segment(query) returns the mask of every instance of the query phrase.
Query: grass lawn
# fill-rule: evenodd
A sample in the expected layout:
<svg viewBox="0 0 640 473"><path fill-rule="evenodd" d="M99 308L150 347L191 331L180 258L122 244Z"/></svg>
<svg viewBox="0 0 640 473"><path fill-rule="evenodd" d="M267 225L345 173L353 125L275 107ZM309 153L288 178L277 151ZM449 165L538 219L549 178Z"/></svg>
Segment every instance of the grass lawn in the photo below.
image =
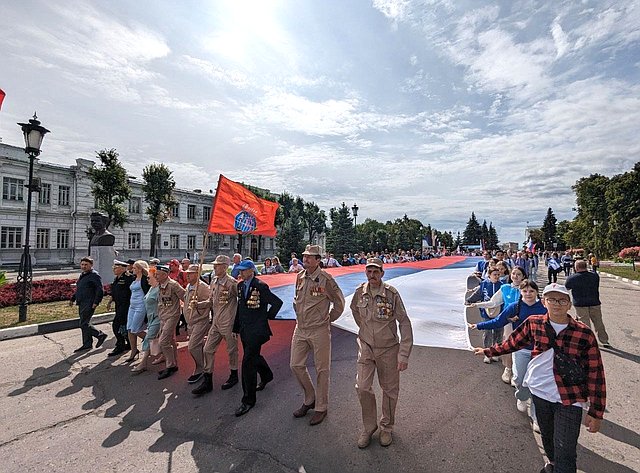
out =
<svg viewBox="0 0 640 473"><path fill-rule="evenodd" d="M18 306L0 308L0 329L19 326L74 318L78 318L78 306L69 306L68 300L67 301L55 302L29 305L27 313L27 321L23 323L18 323ZM99 314L106 313L106 300L104 300L96 309L95 314Z"/></svg>
<svg viewBox="0 0 640 473"><path fill-rule="evenodd" d="M640 264L636 263L636 271L633 271L633 268L630 266L614 266L602 267L600 268L602 272L606 272L615 275L627 278L634 280L640 280Z"/></svg>

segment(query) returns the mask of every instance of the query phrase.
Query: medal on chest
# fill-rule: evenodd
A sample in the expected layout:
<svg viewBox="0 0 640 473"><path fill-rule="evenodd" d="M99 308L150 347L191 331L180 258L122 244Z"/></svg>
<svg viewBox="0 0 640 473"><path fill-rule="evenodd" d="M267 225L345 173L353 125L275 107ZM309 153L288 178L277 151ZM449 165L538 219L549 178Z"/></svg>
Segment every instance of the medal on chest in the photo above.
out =
<svg viewBox="0 0 640 473"><path fill-rule="evenodd" d="M222 288L218 290L217 296L218 304L220 305L224 305L228 303L229 301L230 291L226 289Z"/></svg>
<svg viewBox="0 0 640 473"><path fill-rule="evenodd" d="M248 308L252 309L256 309L260 307L260 295L258 290L254 288L254 289L251 290L249 297L246 304Z"/></svg>
<svg viewBox="0 0 640 473"><path fill-rule="evenodd" d="M389 300L384 296L378 295L375 297L376 309L375 314L378 319L384 320L388 320L392 316L393 312L393 306Z"/></svg>

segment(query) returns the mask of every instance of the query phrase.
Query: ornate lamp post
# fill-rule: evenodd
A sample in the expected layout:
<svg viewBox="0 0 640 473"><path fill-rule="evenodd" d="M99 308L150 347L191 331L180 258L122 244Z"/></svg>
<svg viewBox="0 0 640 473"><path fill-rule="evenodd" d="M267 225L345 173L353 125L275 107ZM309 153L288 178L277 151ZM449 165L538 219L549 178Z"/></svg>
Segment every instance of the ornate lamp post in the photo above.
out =
<svg viewBox="0 0 640 473"><path fill-rule="evenodd" d="M29 173L27 189L28 193L27 201L26 226L24 250L21 258L17 280L21 287L21 295L19 309L19 322L24 322L27 318L27 306L31 300L32 272L32 267L30 251L30 235L32 192L39 190L33 183L33 174L34 160L41 152L40 148L45 134L50 131L41 126L41 122L37 120L35 112L33 118L29 120L29 123L18 123L21 127L24 136L25 144L25 151L29 157Z"/></svg>
<svg viewBox="0 0 640 473"><path fill-rule="evenodd" d="M358 212L359 208L355 202L351 209L353 213L354 219L354 228L357 224L357 220Z"/></svg>

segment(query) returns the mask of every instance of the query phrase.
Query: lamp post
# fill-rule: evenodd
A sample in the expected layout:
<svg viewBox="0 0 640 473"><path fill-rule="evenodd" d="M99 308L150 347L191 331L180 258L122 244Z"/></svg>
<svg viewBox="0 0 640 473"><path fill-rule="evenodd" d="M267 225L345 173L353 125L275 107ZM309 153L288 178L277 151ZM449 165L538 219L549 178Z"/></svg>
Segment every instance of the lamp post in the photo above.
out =
<svg viewBox="0 0 640 473"><path fill-rule="evenodd" d="M29 170L28 185L24 186L28 189L27 203L26 226L24 250L21 258L17 280L21 290L21 295L19 309L19 322L25 322L27 318L27 306L31 300L32 272L32 267L30 251L30 235L32 192L39 190L38 186L34 186L33 179L33 174L34 160L41 152L40 148L45 134L50 131L41 126L41 122L37 120L35 112L33 118L29 120L29 123L18 123L21 127L24 136L25 144L25 151L29 157Z"/></svg>
<svg viewBox="0 0 640 473"><path fill-rule="evenodd" d="M599 255L598 246L598 229L599 221L596 219L593 220L594 232L594 253L597 255L595 256Z"/></svg>
<svg viewBox="0 0 640 473"><path fill-rule="evenodd" d="M357 220L358 212L359 208L355 202L351 209L353 213L354 219L354 228L357 224Z"/></svg>

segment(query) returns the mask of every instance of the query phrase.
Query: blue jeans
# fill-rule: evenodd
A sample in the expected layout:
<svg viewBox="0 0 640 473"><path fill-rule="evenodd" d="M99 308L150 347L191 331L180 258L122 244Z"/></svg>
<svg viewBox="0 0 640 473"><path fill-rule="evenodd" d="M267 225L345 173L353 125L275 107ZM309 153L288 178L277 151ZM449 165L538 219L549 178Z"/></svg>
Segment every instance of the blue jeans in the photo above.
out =
<svg viewBox="0 0 640 473"><path fill-rule="evenodd" d="M565 406L560 403L553 403L537 397L533 395L533 403L536 407L543 445L546 455L550 461L554 463L554 473L575 473L577 469L576 464L577 455L576 451L582 417L583 409L576 406Z"/></svg>
<svg viewBox="0 0 640 473"><path fill-rule="evenodd" d="M528 364L531 359L531 350L526 349L522 349L512 353L513 365L513 378L516 385L515 398L521 401L525 401L531 398L530 390L522 385L526 372ZM535 420L536 419L535 412L535 408L532 402L531 409L531 418Z"/></svg>

